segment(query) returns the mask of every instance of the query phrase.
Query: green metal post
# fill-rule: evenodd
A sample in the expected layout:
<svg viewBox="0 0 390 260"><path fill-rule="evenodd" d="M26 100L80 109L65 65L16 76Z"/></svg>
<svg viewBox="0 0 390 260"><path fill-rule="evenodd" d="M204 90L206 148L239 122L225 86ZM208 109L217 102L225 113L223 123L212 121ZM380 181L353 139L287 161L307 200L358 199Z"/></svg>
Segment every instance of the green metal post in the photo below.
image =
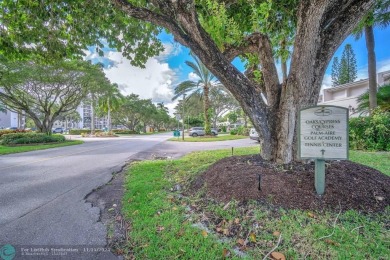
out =
<svg viewBox="0 0 390 260"><path fill-rule="evenodd" d="M325 190L325 160L321 159L315 159L315 188L318 195L323 195Z"/></svg>

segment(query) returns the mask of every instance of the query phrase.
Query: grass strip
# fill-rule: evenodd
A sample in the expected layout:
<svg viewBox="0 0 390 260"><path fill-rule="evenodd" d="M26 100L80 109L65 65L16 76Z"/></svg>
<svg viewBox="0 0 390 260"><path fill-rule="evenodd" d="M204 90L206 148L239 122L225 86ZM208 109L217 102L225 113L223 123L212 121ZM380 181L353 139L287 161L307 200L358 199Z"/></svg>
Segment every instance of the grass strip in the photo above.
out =
<svg viewBox="0 0 390 260"><path fill-rule="evenodd" d="M14 146L6 146L0 145L0 155L3 155L17 153L32 151L48 149L53 148L68 146L72 145L76 145L84 143L83 141L79 140L66 140L65 142L49 144L30 145Z"/></svg>
<svg viewBox="0 0 390 260"><path fill-rule="evenodd" d="M184 138L184 142L209 142L220 141L235 140L249 138L248 136L238 135L220 135L211 137L207 136L201 136L195 137L185 136ZM172 141L183 142L181 135L180 137L175 137L168 139L168 141Z"/></svg>
<svg viewBox="0 0 390 260"><path fill-rule="evenodd" d="M232 200L229 206L212 201L201 192L190 197L181 197L180 193L196 176L218 160L231 155L230 149L213 151L195 152L175 161L147 161L135 163L130 169L125 182L125 192L122 211L125 217L131 224L130 242L124 252L133 252L135 259L222 259L227 256L233 259L262 259L277 243L279 235L282 234L282 241L276 251L283 253L287 259L385 259L390 253L389 244L390 234L386 226L390 219L390 208L382 214L374 215L365 215L353 210L341 213L325 211L321 212L313 212L301 210L288 210L271 208L254 201L242 205ZM351 151L351 160L355 161L372 156L383 156L378 154ZM235 149L235 155L255 154L259 152L257 147ZM371 164L376 161L376 157L366 160ZM178 192L171 189L179 184ZM387 163L383 163L384 167L389 167L389 159ZM219 223L224 223L222 227Z"/></svg>
<svg viewBox="0 0 390 260"><path fill-rule="evenodd" d="M350 160L373 168L378 170L387 175L390 176L390 152L372 152L358 151L350 150Z"/></svg>

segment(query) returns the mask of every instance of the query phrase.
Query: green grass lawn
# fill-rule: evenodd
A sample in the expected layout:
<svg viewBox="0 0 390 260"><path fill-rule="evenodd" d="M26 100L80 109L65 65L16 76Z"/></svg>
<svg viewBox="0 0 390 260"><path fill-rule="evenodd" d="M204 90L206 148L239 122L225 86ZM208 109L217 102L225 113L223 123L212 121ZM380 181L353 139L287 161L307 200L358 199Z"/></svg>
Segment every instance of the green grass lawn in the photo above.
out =
<svg viewBox="0 0 390 260"><path fill-rule="evenodd" d="M120 136L131 136L146 135L151 135L165 133L168 131L163 131L161 132L149 132L145 133L133 134L129 134L115 133L115 135Z"/></svg>
<svg viewBox="0 0 390 260"><path fill-rule="evenodd" d="M68 140L62 143L46 144L33 145L19 146L6 146L0 145L0 155L25 152L30 151L40 150L53 148L67 146L81 144L84 142L80 140Z"/></svg>
<svg viewBox="0 0 390 260"><path fill-rule="evenodd" d="M389 176L390 176L390 152L372 152L356 151L350 150L350 160L355 162L369 166L376 169Z"/></svg>
<svg viewBox="0 0 390 260"><path fill-rule="evenodd" d="M133 164L126 177L122 211L126 219L131 225L128 244L123 248L124 252L132 252L136 259L222 259L226 256L233 259L262 259L277 243L279 233L283 238L276 251L283 253L289 259L386 259L390 252L389 246L390 234L387 226L390 220L390 209L379 215L364 215L352 210L343 213L325 212L320 213L298 210L269 209L252 201L245 206L247 211L240 211L236 202L232 201L228 208L207 198L202 200L200 190L199 196L183 197L179 196L180 191L171 191L177 183L184 187L196 176L216 161L231 154L231 149L223 150L192 153L178 160L154 161L144 161ZM385 160L390 153L377 154L351 151L351 160L355 161L366 157L371 159L358 162L372 166L378 166L376 162L380 157L383 162L379 165L380 169L389 169L390 160ZM224 222L227 228L233 225L239 230L237 236L222 235L210 219ZM235 155L253 154L259 152L257 147L235 149ZM242 247L243 240L248 247L240 258L234 252L238 247ZM207 226L198 224L202 222L210 224Z"/></svg>
<svg viewBox="0 0 390 260"><path fill-rule="evenodd" d="M196 137L186 136L184 138L184 142L204 142L223 141L232 140L249 138L248 136L238 135L217 135L219 136L211 137L200 136ZM167 141L174 141L183 142L181 135L180 137L177 137L171 138Z"/></svg>

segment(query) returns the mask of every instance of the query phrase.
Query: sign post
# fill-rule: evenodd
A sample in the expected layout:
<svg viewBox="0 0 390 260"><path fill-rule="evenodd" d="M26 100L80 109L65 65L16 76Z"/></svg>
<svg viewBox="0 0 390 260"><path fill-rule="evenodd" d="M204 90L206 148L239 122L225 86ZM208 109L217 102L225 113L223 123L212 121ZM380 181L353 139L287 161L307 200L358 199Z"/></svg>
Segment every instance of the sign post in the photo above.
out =
<svg viewBox="0 0 390 260"><path fill-rule="evenodd" d="M339 160L348 159L349 154L348 151L348 109L342 107L322 105L303 109L300 110L299 117L298 145L299 157L302 159L315 159L315 187L317 194L322 195L325 191L325 160Z"/></svg>

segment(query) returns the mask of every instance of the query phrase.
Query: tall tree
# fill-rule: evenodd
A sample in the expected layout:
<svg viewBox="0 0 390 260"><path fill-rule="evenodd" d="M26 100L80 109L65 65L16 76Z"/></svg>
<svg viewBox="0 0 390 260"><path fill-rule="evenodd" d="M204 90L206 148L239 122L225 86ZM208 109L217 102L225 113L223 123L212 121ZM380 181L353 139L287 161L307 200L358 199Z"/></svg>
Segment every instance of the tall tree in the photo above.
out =
<svg viewBox="0 0 390 260"><path fill-rule="evenodd" d="M385 27L390 24L390 0L378 0L375 5L359 24L353 32L356 38L358 39L362 36L364 31L366 43L367 52L368 58L368 66L369 88L369 112L377 107L377 74L376 65L375 44L375 40L373 30L375 26Z"/></svg>
<svg viewBox="0 0 390 260"><path fill-rule="evenodd" d="M97 68L86 62L60 62L54 65L44 65L31 62L4 62L0 64L1 69L4 73L0 81L0 86L2 90L0 93L0 100L9 108L14 111L24 111L34 122L40 132L51 134L53 124L61 115L65 115L76 109L86 94L90 83L95 74L94 71Z"/></svg>
<svg viewBox="0 0 390 260"><path fill-rule="evenodd" d="M184 94L189 93L188 99L195 96L195 94L201 94L201 98L203 99L204 112L204 126L206 135L211 135L210 104L209 92L212 87L220 84L215 77L199 59L195 55L191 55L193 56L195 62L187 61L185 62L193 71L198 78L197 81L188 80L182 82L175 87L175 95L172 100L174 100L178 98Z"/></svg>
<svg viewBox="0 0 390 260"><path fill-rule="evenodd" d="M145 128L145 123L151 120L152 114L156 113L156 107L152 103L150 99L140 99L138 95L132 94L124 97L123 102L119 108L113 112L112 116L115 122L119 124L123 125L130 130L135 131L140 127ZM143 126L140 125L144 122Z"/></svg>
<svg viewBox="0 0 390 260"><path fill-rule="evenodd" d="M347 83L352 82L357 78L357 71L356 58L353 50L351 45L350 44L346 44L342 54L342 57L340 62L339 73L339 84L343 84Z"/></svg>
<svg viewBox="0 0 390 260"><path fill-rule="evenodd" d="M120 92L117 84L111 84L105 89L104 89L102 94L99 98L98 102L100 111L104 112L107 116L107 131L111 131L112 126L111 113L119 108L124 101L124 97L123 96Z"/></svg>
<svg viewBox="0 0 390 260"><path fill-rule="evenodd" d="M204 115L203 117L204 108L202 100L202 95L199 93L193 93L191 97L192 98L187 98L185 101L185 116L194 117L201 117L202 119L202 126L204 123ZM176 113L180 114L183 110L183 104L180 100L179 102L174 109Z"/></svg>
<svg viewBox="0 0 390 260"><path fill-rule="evenodd" d="M332 65L332 73L331 71L332 85L333 87L341 84L339 82L340 72L340 64L338 60L338 57L334 57Z"/></svg>
<svg viewBox="0 0 390 260"><path fill-rule="evenodd" d="M297 132L298 113L301 108L313 105L317 102L325 70L335 51L374 4L376 0L362 0L340 1L328 0L252 1L184 0L148 1L128 0L72 1L68 0L44 1L24 0L26 1L0 1L0 8L6 11L6 15L0 16L1 30L0 51L8 57L25 55L22 51L40 56L46 54L51 56L81 53L81 49L92 43L100 43L99 39L106 38L110 45L119 49L137 65L142 65L148 58L161 50L161 46L156 37L160 29L164 28L174 35L176 41L189 48L235 97L249 117L257 130L261 139L261 155L266 159L286 163L297 158ZM274 53L275 48L280 45L280 41L274 41L274 35L282 34L284 26L270 27L279 17L285 17L285 21L290 24L294 35L289 71L285 82L279 82ZM236 57L240 57L250 62L255 69L254 77L247 77L230 62Z"/></svg>

